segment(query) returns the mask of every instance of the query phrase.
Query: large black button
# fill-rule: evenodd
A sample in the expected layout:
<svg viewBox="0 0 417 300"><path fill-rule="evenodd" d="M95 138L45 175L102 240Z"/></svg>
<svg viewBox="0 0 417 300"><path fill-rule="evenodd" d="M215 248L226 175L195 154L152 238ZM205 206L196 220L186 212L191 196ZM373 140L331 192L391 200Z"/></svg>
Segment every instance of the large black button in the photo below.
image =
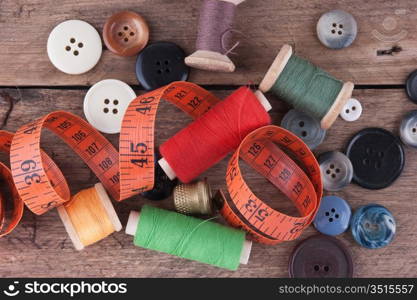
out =
<svg viewBox="0 0 417 300"><path fill-rule="evenodd" d="M316 235L304 240L297 245L290 258L289 267L289 275L293 278L345 278L353 276L353 264L350 252L348 250L340 241L333 237L322 235Z"/></svg>
<svg viewBox="0 0 417 300"><path fill-rule="evenodd" d="M404 166L405 160L404 150L398 138L388 131L381 128L367 128L358 132L350 141L347 146L346 153L352 163L354 172L353 177L354 182L365 188L372 189L381 189L389 186L398 178L402 171Z"/></svg>
<svg viewBox="0 0 417 300"><path fill-rule="evenodd" d="M180 47L173 43L167 42L157 42L146 47L138 56L136 64L136 76L141 85L147 90L153 90L175 81L185 81L188 77L189 69L184 63L185 54L184 52Z"/></svg>
<svg viewBox="0 0 417 300"><path fill-rule="evenodd" d="M417 104L417 70L414 70L408 77L406 83L406 92L410 100Z"/></svg>
<svg viewBox="0 0 417 300"><path fill-rule="evenodd" d="M172 193L174 188L177 184L177 179L171 180L168 177L159 165L158 160L162 158L158 151L155 155L155 179L154 188L141 194L145 198L151 200L156 200L156 201L165 199L169 197Z"/></svg>

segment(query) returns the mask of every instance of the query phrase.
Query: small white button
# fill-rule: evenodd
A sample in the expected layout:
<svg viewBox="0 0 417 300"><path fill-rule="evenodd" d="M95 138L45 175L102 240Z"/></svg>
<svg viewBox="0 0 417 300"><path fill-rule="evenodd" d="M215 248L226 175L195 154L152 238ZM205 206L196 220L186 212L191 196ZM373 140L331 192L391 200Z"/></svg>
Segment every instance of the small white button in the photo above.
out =
<svg viewBox="0 0 417 300"><path fill-rule="evenodd" d="M113 79L106 79L94 84L88 91L84 99L84 113L89 123L101 132L108 133L119 133L121 128L123 117L130 102L136 98L136 94L130 86L121 81Z"/></svg>
<svg viewBox="0 0 417 300"><path fill-rule="evenodd" d="M102 45L100 36L94 27L84 21L78 20L68 20L57 25L50 33L47 44L47 50L49 58L53 65L62 72L69 74L81 74L87 72L95 66L101 57L102 49Z"/></svg>
<svg viewBox="0 0 417 300"><path fill-rule="evenodd" d="M340 114L342 118L346 121L350 122L355 121L359 119L362 113L362 106L360 102L356 99L352 98L348 100L348 101L343 108Z"/></svg>

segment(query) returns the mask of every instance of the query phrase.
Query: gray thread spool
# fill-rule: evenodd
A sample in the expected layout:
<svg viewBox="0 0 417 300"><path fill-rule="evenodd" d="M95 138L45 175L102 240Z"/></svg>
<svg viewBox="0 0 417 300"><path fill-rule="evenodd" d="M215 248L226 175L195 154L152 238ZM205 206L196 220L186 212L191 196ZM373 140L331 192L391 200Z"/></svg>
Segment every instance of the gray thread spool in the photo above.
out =
<svg viewBox="0 0 417 300"><path fill-rule="evenodd" d="M223 72L232 72L236 69L234 64L227 55L235 46L230 46L230 41L232 29L232 25L237 5L246 0L204 0L200 14L198 34L196 45L197 51L185 58L185 62L188 66L204 70Z"/></svg>

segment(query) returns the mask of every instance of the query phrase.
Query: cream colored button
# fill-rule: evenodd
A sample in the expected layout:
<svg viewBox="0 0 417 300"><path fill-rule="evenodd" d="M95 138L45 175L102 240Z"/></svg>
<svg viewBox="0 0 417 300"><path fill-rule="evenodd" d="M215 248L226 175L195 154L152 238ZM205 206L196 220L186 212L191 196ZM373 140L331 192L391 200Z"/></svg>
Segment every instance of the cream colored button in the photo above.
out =
<svg viewBox="0 0 417 300"><path fill-rule="evenodd" d="M136 94L130 86L121 81L113 79L107 79L99 82L92 86L88 91L84 99L84 113L86 118L90 124L100 131L111 134L120 132L123 117L128 106L132 100L136 98Z"/></svg>
<svg viewBox="0 0 417 300"><path fill-rule="evenodd" d="M50 60L55 67L61 71L68 74L81 74L86 72L93 68L98 62L101 56L102 50L102 45L100 36L94 27L84 21L78 20L68 20L57 25L50 33L47 44L47 52Z"/></svg>

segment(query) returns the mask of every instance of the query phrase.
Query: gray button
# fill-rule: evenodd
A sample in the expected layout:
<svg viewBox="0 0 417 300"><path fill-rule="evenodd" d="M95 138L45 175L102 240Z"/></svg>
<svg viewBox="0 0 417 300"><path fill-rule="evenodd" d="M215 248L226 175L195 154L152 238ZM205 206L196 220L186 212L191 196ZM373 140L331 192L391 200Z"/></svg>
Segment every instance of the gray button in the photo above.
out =
<svg viewBox="0 0 417 300"><path fill-rule="evenodd" d="M340 152L336 151L332 151L321 154L318 159L320 166L324 189L328 191L338 191L342 189L350 183L352 179L353 173L353 168L351 162L347 156Z"/></svg>
<svg viewBox="0 0 417 300"><path fill-rule="evenodd" d="M339 49L347 47L351 45L355 39L357 34L357 23L352 15L344 11L340 10L332 10L322 15L319 20L317 24L317 31L318 37L322 44L329 48L334 49Z"/></svg>
<svg viewBox="0 0 417 300"><path fill-rule="evenodd" d="M322 143L325 137L326 131L321 128L319 121L304 113L296 110L292 109L284 116L281 122L281 126L286 129L290 131L302 139L312 150Z"/></svg>
<svg viewBox="0 0 417 300"><path fill-rule="evenodd" d="M409 112L403 119L400 128L400 136L403 143L409 146L417 148L417 110L416 110Z"/></svg>

